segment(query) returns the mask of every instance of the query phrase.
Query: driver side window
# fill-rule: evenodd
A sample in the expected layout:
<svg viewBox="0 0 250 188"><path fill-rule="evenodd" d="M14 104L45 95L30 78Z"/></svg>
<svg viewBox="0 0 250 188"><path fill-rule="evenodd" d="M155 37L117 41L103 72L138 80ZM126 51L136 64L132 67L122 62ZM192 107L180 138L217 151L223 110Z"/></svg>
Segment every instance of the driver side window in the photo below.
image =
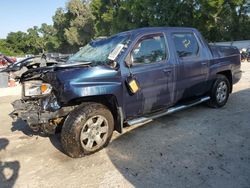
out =
<svg viewBox="0 0 250 188"><path fill-rule="evenodd" d="M131 53L131 60L136 64L148 64L158 62L162 62L160 61L166 60L167 55L166 52L166 46L165 39L163 35L164 34L158 34L156 35L149 35L141 38L136 44L134 48Z"/></svg>

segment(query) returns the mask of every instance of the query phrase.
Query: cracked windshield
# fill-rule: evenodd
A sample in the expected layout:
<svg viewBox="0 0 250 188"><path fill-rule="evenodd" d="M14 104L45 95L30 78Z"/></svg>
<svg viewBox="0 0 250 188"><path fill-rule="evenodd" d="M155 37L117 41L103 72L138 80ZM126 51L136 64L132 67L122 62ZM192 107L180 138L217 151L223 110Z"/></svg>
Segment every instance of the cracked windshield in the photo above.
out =
<svg viewBox="0 0 250 188"><path fill-rule="evenodd" d="M129 35L116 35L109 38L96 40L91 42L85 46L81 48L79 52L78 52L70 58L68 62L70 63L81 62L90 62L96 64L107 64L109 61L108 57L116 47L120 44L125 44L127 43L129 39Z"/></svg>

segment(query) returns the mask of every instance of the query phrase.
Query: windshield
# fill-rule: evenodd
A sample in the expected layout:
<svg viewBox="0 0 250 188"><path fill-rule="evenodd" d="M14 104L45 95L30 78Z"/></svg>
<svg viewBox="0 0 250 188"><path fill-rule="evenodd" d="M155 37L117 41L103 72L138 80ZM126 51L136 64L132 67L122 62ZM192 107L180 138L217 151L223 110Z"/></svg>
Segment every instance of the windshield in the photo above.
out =
<svg viewBox="0 0 250 188"><path fill-rule="evenodd" d="M129 40L129 35L116 35L109 38L93 41L81 48L81 50L71 57L68 61L69 63L80 62L89 62L97 64L107 64L109 61L108 57L111 52L120 44L127 44Z"/></svg>

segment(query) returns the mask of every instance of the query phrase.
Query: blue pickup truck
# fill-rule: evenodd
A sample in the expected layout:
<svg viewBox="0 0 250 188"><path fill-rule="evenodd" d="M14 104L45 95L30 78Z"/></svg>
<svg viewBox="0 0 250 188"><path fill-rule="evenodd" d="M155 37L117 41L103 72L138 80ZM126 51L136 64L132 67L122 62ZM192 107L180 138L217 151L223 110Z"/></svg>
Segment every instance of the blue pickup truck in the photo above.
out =
<svg viewBox="0 0 250 188"><path fill-rule="evenodd" d="M122 133L124 125L132 125L148 122L156 118L205 102L211 107L219 108L225 105L233 88L233 84L237 83L241 77L240 51L235 47L215 46L208 44L197 30L193 28L177 28L161 27L159 28L143 28L120 33L109 37L95 40L83 47L65 63L58 64L53 66L30 69L21 76L20 81L23 86L22 99L13 102L14 110L11 115L22 119L35 131L41 131L47 133L54 133L59 129L61 133L61 142L66 154L72 157L81 157L95 152L108 145L114 130Z"/></svg>

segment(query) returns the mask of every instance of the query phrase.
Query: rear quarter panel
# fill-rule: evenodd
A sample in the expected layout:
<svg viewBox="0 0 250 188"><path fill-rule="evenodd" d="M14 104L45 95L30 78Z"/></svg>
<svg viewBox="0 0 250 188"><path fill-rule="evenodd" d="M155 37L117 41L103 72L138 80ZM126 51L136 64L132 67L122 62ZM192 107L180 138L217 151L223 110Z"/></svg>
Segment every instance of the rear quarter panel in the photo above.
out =
<svg viewBox="0 0 250 188"><path fill-rule="evenodd" d="M210 63L210 80L216 78L216 74L220 72L227 71L231 71L232 75L232 83L234 84L238 82L240 80L241 76L241 66L240 55L239 50L235 47L226 47L225 51L224 52L223 47L219 47L212 50L213 56L213 58Z"/></svg>

